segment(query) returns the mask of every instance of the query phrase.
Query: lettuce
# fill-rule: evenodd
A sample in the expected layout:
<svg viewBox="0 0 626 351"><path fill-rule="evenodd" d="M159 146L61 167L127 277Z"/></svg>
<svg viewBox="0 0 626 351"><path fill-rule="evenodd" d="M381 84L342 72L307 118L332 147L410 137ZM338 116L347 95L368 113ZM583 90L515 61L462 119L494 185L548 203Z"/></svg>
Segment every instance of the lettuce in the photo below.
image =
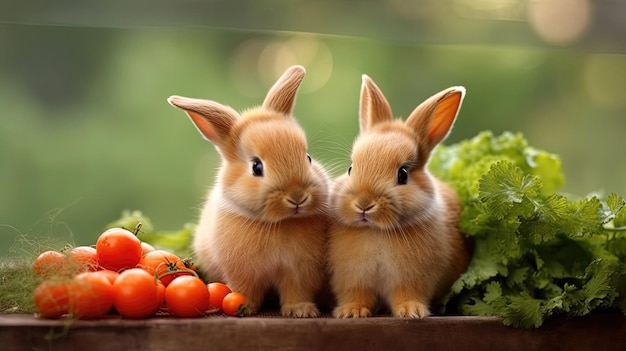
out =
<svg viewBox="0 0 626 351"><path fill-rule="evenodd" d="M484 132L471 139L449 146L440 145L433 154L429 164L430 172L454 187L458 192L462 207L460 229L473 243L473 257L466 272L462 274L440 302L440 312L482 316L498 316L503 318L504 324L522 328L539 327L551 316L582 316L593 312L620 308L626 313L626 304L621 296L626 295L626 236L621 228L626 222L625 200L620 196L612 194L606 199L590 196L573 200L556 192L565 182L558 156L529 146L521 134L505 133L497 137L489 132Z"/></svg>

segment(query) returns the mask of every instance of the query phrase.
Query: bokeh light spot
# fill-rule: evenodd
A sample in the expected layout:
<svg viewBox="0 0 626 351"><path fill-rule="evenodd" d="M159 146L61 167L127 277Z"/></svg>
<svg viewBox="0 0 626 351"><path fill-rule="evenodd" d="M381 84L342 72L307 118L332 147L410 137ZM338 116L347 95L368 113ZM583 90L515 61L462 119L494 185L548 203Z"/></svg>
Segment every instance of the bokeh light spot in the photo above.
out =
<svg viewBox="0 0 626 351"><path fill-rule="evenodd" d="M585 32L589 25L591 14L588 0L533 0L528 5L528 18L530 25L541 38L548 43L562 45L570 44L580 38Z"/></svg>

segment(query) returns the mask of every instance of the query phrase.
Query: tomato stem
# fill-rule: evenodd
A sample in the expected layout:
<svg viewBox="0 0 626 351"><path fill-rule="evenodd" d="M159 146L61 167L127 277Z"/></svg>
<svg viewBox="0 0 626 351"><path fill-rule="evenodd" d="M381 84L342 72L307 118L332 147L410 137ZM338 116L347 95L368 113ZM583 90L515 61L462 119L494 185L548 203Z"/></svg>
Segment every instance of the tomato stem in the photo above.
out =
<svg viewBox="0 0 626 351"><path fill-rule="evenodd" d="M141 221L138 221L133 231L133 233L136 237L137 236L142 226L142 225Z"/></svg>
<svg viewBox="0 0 626 351"><path fill-rule="evenodd" d="M167 271L167 272L161 275L158 274L158 266L156 270L155 268L155 278L160 279L167 276L182 273L189 273L199 279L199 275L194 271L190 269L179 269ZM158 265L160 266L161 264L165 264L163 263L162 263Z"/></svg>
<svg viewBox="0 0 626 351"><path fill-rule="evenodd" d="M247 304L243 304L239 306L235 315L240 317L245 315L243 314L247 313L246 312L248 308Z"/></svg>

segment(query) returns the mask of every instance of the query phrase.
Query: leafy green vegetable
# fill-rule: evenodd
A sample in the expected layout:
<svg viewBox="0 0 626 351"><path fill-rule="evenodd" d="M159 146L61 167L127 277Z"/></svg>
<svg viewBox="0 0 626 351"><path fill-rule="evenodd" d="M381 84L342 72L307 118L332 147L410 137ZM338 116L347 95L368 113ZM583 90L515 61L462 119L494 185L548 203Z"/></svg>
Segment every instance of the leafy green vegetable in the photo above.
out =
<svg viewBox="0 0 626 351"><path fill-rule="evenodd" d="M469 315L504 317L504 324L519 327L538 327L552 315L581 316L600 310L618 307L626 312L624 298L617 298L626 294L626 237L619 227L626 224L625 200L613 193L604 201L595 196L572 200L556 193L564 181L559 158L555 155L530 147L520 134L505 133L497 138L487 131L473 138L454 145L437 147L428 166L434 174L457 189L462 205L460 229L475 242L473 257L466 272L455 282L450 291L441 301L443 312L457 311Z"/></svg>

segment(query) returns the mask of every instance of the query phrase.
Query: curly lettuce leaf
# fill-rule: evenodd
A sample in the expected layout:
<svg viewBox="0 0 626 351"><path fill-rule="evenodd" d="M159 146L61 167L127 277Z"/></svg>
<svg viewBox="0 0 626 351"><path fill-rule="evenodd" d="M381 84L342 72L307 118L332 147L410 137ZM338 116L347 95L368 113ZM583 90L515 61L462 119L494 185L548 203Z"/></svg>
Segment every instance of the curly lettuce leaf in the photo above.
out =
<svg viewBox="0 0 626 351"><path fill-rule="evenodd" d="M529 146L520 134L505 133L497 137L485 131L472 139L449 146L441 146L436 149L429 165L431 172L453 186L458 192L462 207L460 229L474 241L475 250L467 271L462 274L442 300L443 311L459 311L464 314L484 316L501 316L505 325L528 328L539 327L551 316L580 316L611 307L619 307L626 311L626 236L620 227L626 226L626 213L623 197L613 194L604 200L594 196L573 200L556 193L565 181L558 156Z"/></svg>

